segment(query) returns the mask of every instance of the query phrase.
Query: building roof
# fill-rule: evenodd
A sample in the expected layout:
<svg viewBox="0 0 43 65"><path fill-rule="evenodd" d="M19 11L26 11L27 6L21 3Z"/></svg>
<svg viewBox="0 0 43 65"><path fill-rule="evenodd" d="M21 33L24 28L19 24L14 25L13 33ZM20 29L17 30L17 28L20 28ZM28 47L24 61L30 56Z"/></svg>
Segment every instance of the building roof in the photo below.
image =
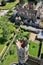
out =
<svg viewBox="0 0 43 65"><path fill-rule="evenodd" d="M37 11L32 9L30 11L29 8L29 4L25 4L27 5L23 7L23 5L18 5L16 9L20 15L22 15L29 18L30 16L30 18L34 16L32 15L36 15Z"/></svg>
<svg viewBox="0 0 43 65"><path fill-rule="evenodd" d="M37 36L38 39L43 40L43 31L41 32L39 32L39 34Z"/></svg>

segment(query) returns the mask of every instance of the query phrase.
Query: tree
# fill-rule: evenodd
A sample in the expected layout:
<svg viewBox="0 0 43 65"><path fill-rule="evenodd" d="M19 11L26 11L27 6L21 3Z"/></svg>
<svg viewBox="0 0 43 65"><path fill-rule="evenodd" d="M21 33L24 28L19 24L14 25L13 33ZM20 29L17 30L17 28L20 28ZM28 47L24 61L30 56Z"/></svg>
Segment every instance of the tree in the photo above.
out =
<svg viewBox="0 0 43 65"><path fill-rule="evenodd" d="M29 0L20 0L20 3L24 3L28 1Z"/></svg>
<svg viewBox="0 0 43 65"><path fill-rule="evenodd" d="M5 6L6 5L6 1L4 0L2 0L1 3L2 6Z"/></svg>
<svg viewBox="0 0 43 65"><path fill-rule="evenodd" d="M3 31L1 27L0 29L0 39L4 38L3 37Z"/></svg>
<svg viewBox="0 0 43 65"><path fill-rule="evenodd" d="M28 2L34 2L35 4L36 5L38 1L39 0L28 0Z"/></svg>
<svg viewBox="0 0 43 65"><path fill-rule="evenodd" d="M16 39L25 39L23 40L29 39L29 32L28 32L21 30L20 30L17 35Z"/></svg>
<svg viewBox="0 0 43 65"><path fill-rule="evenodd" d="M36 5L38 1L36 0L35 1L35 5Z"/></svg>
<svg viewBox="0 0 43 65"><path fill-rule="evenodd" d="M9 18L11 22L15 22L15 15L14 14Z"/></svg>
<svg viewBox="0 0 43 65"><path fill-rule="evenodd" d="M0 39L3 40L4 39L5 40L9 40L12 33L13 33L17 30L16 29L12 23L10 22L5 22L1 21L0 24Z"/></svg>
<svg viewBox="0 0 43 65"><path fill-rule="evenodd" d="M7 0L10 2L14 2L16 0Z"/></svg>

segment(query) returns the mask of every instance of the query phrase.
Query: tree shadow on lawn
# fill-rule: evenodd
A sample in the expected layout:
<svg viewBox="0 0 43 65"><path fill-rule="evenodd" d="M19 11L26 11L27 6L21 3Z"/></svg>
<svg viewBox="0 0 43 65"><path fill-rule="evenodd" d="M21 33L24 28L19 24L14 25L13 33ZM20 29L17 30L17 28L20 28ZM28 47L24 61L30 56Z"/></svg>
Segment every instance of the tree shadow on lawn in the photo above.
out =
<svg viewBox="0 0 43 65"><path fill-rule="evenodd" d="M9 0L5 2L10 3L15 2L15 0L14 0Z"/></svg>
<svg viewBox="0 0 43 65"><path fill-rule="evenodd" d="M2 6L1 4L0 7Z"/></svg>
<svg viewBox="0 0 43 65"><path fill-rule="evenodd" d="M7 41L5 39L0 39L0 44L3 44Z"/></svg>
<svg viewBox="0 0 43 65"><path fill-rule="evenodd" d="M2 5L0 5L0 7L5 7ZM6 6L6 5L5 4L5 6Z"/></svg>
<svg viewBox="0 0 43 65"><path fill-rule="evenodd" d="M41 55L41 59L43 59L43 52Z"/></svg>

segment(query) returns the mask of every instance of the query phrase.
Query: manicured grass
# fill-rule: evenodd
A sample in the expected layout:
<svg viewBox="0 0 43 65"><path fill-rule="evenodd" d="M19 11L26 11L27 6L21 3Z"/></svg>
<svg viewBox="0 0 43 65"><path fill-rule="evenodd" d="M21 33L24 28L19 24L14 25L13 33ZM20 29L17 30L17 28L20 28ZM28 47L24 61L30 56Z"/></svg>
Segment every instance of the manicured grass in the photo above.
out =
<svg viewBox="0 0 43 65"><path fill-rule="evenodd" d="M15 2L8 3L4 6L0 6L0 9L10 9L16 5L19 1L20 0L16 0Z"/></svg>
<svg viewBox="0 0 43 65"><path fill-rule="evenodd" d="M4 58L5 58L3 62L1 63L0 64L5 65L9 65L14 62L18 62L17 52L16 47L17 46L13 45L12 44L11 49L14 50L14 54L11 54L10 56L9 51Z"/></svg>
<svg viewBox="0 0 43 65"><path fill-rule="evenodd" d="M1 3L2 0L0 0Z"/></svg>
<svg viewBox="0 0 43 65"><path fill-rule="evenodd" d="M16 45L13 44L10 49L11 49L15 52L14 53L10 55L9 50L8 52L4 58L4 61L0 63L0 65L9 65L14 62L18 62L18 58L17 53ZM30 42L29 49L29 53L32 57L33 56L37 57L39 48L39 43ZM2 47L2 46L1 45L1 47Z"/></svg>
<svg viewBox="0 0 43 65"><path fill-rule="evenodd" d="M0 54L3 49L5 45L6 44L0 44Z"/></svg>
<svg viewBox="0 0 43 65"><path fill-rule="evenodd" d="M30 32L24 31L23 34L24 36L30 34Z"/></svg>
<svg viewBox="0 0 43 65"><path fill-rule="evenodd" d="M29 49L29 54L32 56L37 57L39 48L39 43L30 42Z"/></svg>
<svg viewBox="0 0 43 65"><path fill-rule="evenodd" d="M42 45L41 53L43 53L43 42Z"/></svg>

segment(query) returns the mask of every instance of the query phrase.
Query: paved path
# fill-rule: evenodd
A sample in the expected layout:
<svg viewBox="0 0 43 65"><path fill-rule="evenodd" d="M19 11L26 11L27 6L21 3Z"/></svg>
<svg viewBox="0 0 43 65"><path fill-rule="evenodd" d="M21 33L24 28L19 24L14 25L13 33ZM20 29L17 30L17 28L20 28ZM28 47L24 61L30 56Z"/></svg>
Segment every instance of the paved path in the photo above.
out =
<svg viewBox="0 0 43 65"><path fill-rule="evenodd" d="M5 15L5 13L6 15L9 10L1 10L0 13L0 17Z"/></svg>
<svg viewBox="0 0 43 65"><path fill-rule="evenodd" d="M31 41L35 41L35 39L37 35L38 34L31 33L30 36L29 40Z"/></svg>

